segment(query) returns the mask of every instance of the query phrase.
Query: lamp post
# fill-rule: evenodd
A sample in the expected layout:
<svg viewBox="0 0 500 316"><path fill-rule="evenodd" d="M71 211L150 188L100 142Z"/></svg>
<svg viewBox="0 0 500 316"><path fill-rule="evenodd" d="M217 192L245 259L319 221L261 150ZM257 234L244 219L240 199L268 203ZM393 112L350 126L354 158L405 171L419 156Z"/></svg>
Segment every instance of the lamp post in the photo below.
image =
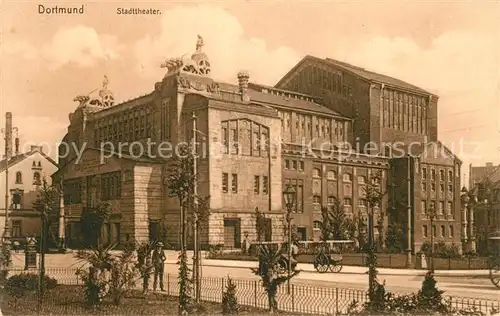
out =
<svg viewBox="0 0 500 316"><path fill-rule="evenodd" d="M431 272L434 272L434 232L435 234L434 225L434 221L436 217L436 207L437 206L433 205L427 209L425 214L429 220L430 221L431 239L431 243L430 264L430 268Z"/></svg>
<svg viewBox="0 0 500 316"><path fill-rule="evenodd" d="M291 225L293 208L295 204L296 194L295 190L292 185L288 184L283 193L287 214L286 212L286 217L288 228L288 273L287 288L287 292L289 295L291 291L290 278L291 274L292 254L292 238Z"/></svg>

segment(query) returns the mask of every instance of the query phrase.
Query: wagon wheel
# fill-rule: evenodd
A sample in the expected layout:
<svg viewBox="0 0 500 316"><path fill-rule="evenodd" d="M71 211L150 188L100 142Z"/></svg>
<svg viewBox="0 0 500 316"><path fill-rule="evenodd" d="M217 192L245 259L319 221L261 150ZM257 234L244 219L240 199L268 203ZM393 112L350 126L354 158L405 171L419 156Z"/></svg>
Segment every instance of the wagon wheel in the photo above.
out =
<svg viewBox="0 0 500 316"><path fill-rule="evenodd" d="M329 267L330 264L329 259L326 255L321 253L317 255L314 262L314 266L319 273L324 273L328 271Z"/></svg>
<svg viewBox="0 0 500 316"><path fill-rule="evenodd" d="M498 288L500 289L500 262L497 262L492 265L490 269L490 279L493 284Z"/></svg>
<svg viewBox="0 0 500 316"><path fill-rule="evenodd" d="M333 260L330 266L330 268L331 272L335 273L339 273L342 269L343 268L342 261L337 261Z"/></svg>

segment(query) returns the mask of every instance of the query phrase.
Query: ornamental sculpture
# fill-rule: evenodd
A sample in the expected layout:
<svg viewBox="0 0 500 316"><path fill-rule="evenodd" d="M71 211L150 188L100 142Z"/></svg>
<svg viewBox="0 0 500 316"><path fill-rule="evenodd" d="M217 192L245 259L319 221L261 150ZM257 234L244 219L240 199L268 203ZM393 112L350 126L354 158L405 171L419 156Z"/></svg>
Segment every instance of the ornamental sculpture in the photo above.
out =
<svg viewBox="0 0 500 316"><path fill-rule="evenodd" d="M113 106L115 102L115 98L112 91L108 90L109 78L105 75L102 85L102 89L99 91L99 95L97 98L96 96L92 97L90 95L98 89L93 90L86 95L80 95L75 97L72 101L79 102L78 108L82 108L88 105L95 107L103 107L105 108Z"/></svg>
<svg viewBox="0 0 500 316"><path fill-rule="evenodd" d="M204 46L204 42L202 37L198 34L198 39L196 45L196 52L189 57L188 55L184 55L179 58L172 58L167 60L159 66L162 68L167 68L167 73L171 73L182 72L189 73L206 76L210 74L211 66L207 55L202 51L202 47Z"/></svg>

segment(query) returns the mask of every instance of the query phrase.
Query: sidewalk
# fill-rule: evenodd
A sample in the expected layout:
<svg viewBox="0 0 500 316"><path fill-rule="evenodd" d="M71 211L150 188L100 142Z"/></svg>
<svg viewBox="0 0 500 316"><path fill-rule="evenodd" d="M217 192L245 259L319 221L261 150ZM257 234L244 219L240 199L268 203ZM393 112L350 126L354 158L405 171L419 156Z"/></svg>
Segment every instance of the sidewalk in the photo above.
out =
<svg viewBox="0 0 500 316"><path fill-rule="evenodd" d="M75 253L67 253L63 254L46 254L46 268L75 268L84 263L77 261L74 257ZM228 260L206 259L202 253L202 265L214 267L248 268L257 268L257 262L253 261ZM441 277L478 277L485 278L489 277L489 270L436 270L435 275ZM425 276L428 270L402 269L378 268L379 275L406 276ZM362 274L367 273L368 269L366 267L354 266L344 266L340 274ZM24 266L24 253L12 253L13 267L22 269ZM173 265L177 264L177 260L178 252L169 250L165 252L167 259L166 264ZM305 272L313 273L318 273L312 264L302 263L298 263L297 268ZM191 263L192 251L188 251L189 262Z"/></svg>
<svg viewBox="0 0 500 316"><path fill-rule="evenodd" d="M202 259L202 265L206 266L219 267L248 268L252 268L257 267L257 262L253 261L225 260L207 259ZM444 277L489 277L489 270L435 270L435 276ZM406 276L410 275L417 276L424 276L428 272L427 270L405 269L400 269L378 268L379 275L391 275L398 276L402 275ZM340 273L345 274L363 274L368 272L367 267L351 266L344 266ZM306 272L317 272L312 264L302 263L298 263L297 269Z"/></svg>

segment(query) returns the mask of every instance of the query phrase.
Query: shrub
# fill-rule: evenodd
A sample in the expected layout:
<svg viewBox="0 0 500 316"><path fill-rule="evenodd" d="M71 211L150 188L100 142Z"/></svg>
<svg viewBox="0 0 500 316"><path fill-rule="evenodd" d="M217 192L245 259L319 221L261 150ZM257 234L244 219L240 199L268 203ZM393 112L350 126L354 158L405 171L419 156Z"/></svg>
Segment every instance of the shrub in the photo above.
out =
<svg viewBox="0 0 500 316"><path fill-rule="evenodd" d="M5 289L10 295L15 296L19 296L24 295L28 292L38 291L39 281L39 274L22 273L15 275L11 276L6 282ZM45 276L42 284L44 290L49 290L55 288L57 285L57 280L48 276Z"/></svg>
<svg viewBox="0 0 500 316"><path fill-rule="evenodd" d="M218 244L216 245L210 245L209 248L208 258L212 258L216 257L221 254L223 253L224 244Z"/></svg>
<svg viewBox="0 0 500 316"><path fill-rule="evenodd" d="M448 308L443 302L443 298L442 295L445 291L440 291L436 286L437 283L432 272L428 272L425 277L424 281L423 281L421 290L418 292L417 297L419 309L428 312L446 312Z"/></svg>
<svg viewBox="0 0 500 316"><path fill-rule="evenodd" d="M236 286L233 282L231 278L228 277L228 281L225 292L223 293L222 302L222 314L227 315L231 315L238 314L239 310L239 308L236 295Z"/></svg>

